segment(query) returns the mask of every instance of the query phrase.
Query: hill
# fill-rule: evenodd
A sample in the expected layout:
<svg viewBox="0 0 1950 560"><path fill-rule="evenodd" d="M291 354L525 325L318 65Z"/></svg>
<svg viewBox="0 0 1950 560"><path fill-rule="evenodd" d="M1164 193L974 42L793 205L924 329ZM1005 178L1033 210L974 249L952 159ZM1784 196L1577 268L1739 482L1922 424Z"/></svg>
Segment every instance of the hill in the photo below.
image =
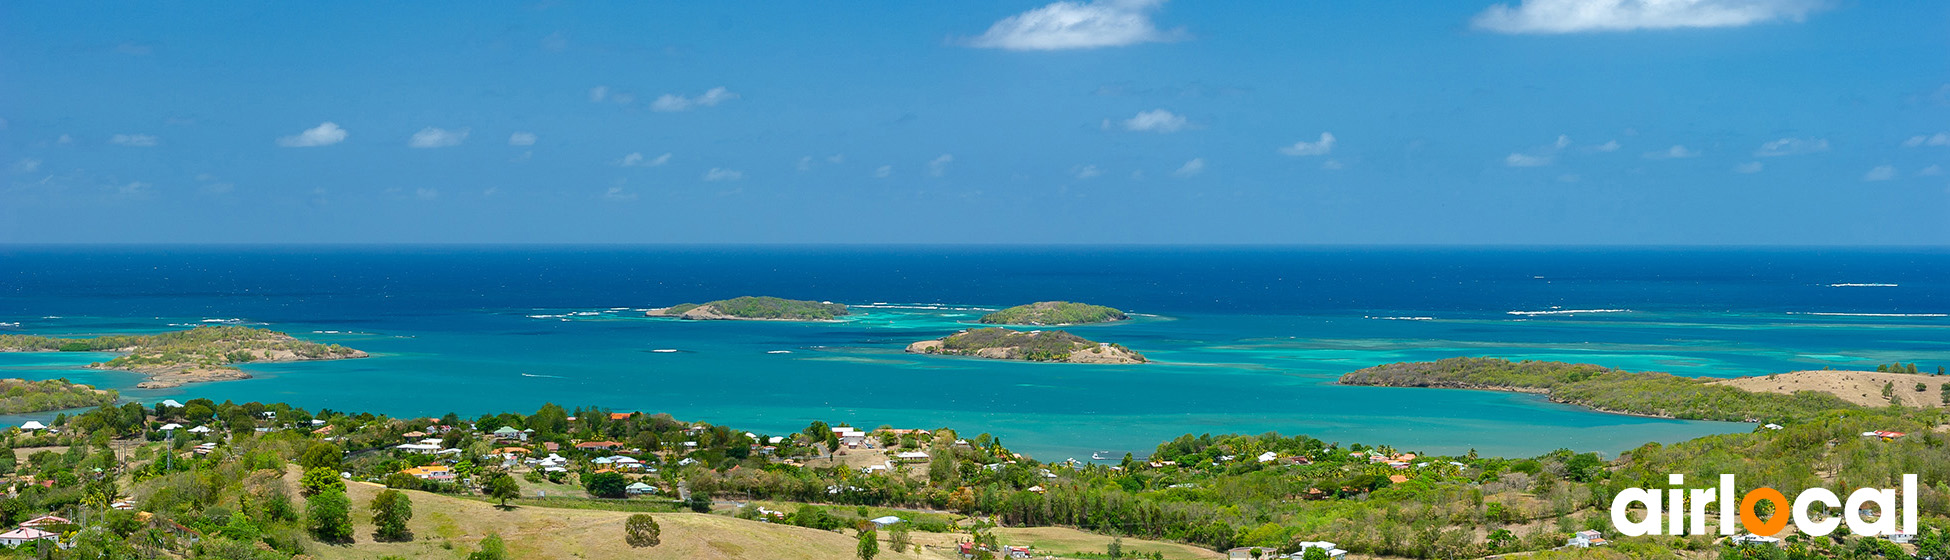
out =
<svg viewBox="0 0 1950 560"><path fill-rule="evenodd" d="M1785 394L1752 392L1702 379L1652 372L1631 372L1587 364L1463 357L1427 362L1386 364L1346 373L1338 382L1348 385L1482 389L1546 394L1553 401L1586 406L1604 411L1658 417L1701 420L1785 422L1807 418L1826 410L1857 408L1852 404L1831 394L1804 390Z"/></svg>
<svg viewBox="0 0 1950 560"><path fill-rule="evenodd" d="M979 322L985 324L997 324L1049 326L1077 325L1125 320L1129 317L1120 310L1104 306L1060 301L1047 301L1011 307L980 317Z"/></svg>
<svg viewBox="0 0 1950 560"><path fill-rule="evenodd" d="M113 404L120 397L116 391L96 389L92 386L72 383L65 379L35 381L20 379L0 379L0 414L17 414Z"/></svg>
<svg viewBox="0 0 1950 560"><path fill-rule="evenodd" d="M826 302L795 300L766 296L745 296L699 304L686 303L648 311L646 315L654 317L673 317L692 320L764 320L787 321L830 321L850 313L845 305Z"/></svg>
<svg viewBox="0 0 1950 560"><path fill-rule="evenodd" d="M1061 330L1033 331L1026 332L992 327L969 330L939 339L911 343L905 350L910 353L968 356L984 358L1050 362L1120 364L1146 363L1147 359L1143 355L1117 344L1094 342Z"/></svg>
<svg viewBox="0 0 1950 560"><path fill-rule="evenodd" d="M65 338L19 335L0 336L0 351L87 351L114 352L123 354L106 362L91 364L90 368L132 371L148 375L148 380L138 384L138 388L167 388L195 382L237 379L248 379L250 375L230 366L239 363L349 359L368 357L366 352L333 344L324 344L300 340L285 333L265 329L236 326L200 326L192 329L151 335L112 335L89 338Z"/></svg>
<svg viewBox="0 0 1950 560"><path fill-rule="evenodd" d="M1795 372L1773 375L1727 379L1709 382L1710 384L1732 387L1748 391L1783 394L1792 394L1803 391L1827 393L1859 406L1876 407L1897 403L1907 407L1930 408L1950 405L1950 376L1935 376L1915 374L1861 371L1819 370ZM1922 390L1916 390L1919 384L1923 386Z"/></svg>

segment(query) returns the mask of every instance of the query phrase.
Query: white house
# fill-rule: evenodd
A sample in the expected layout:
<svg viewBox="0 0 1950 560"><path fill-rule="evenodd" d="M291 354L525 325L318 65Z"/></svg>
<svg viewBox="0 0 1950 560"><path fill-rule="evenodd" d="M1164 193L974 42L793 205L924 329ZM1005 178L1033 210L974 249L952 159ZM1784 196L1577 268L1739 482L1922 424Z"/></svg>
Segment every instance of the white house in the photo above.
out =
<svg viewBox="0 0 1950 560"><path fill-rule="evenodd" d="M13 547L18 547L32 541L41 540L56 540L57 534L31 527L21 527L0 534L0 546Z"/></svg>
<svg viewBox="0 0 1950 560"><path fill-rule="evenodd" d="M896 459L901 462L925 462L931 458L927 453L919 451L907 451L896 454Z"/></svg>
<svg viewBox="0 0 1950 560"><path fill-rule="evenodd" d="M1737 535L1729 538L1730 542L1736 545L1756 544L1757 545L1778 546L1780 539L1769 536L1762 536L1750 533Z"/></svg>
<svg viewBox="0 0 1950 560"><path fill-rule="evenodd" d="M209 433L213 430L206 426L195 426L197 427L190 428L187 432L201 434Z"/></svg>
<svg viewBox="0 0 1950 560"><path fill-rule="evenodd" d="M434 454L440 450L442 446L435 444L428 444L414 443L412 444L402 444L395 447L396 449L407 452L423 454Z"/></svg>
<svg viewBox="0 0 1950 560"><path fill-rule="evenodd" d="M166 431L172 431L177 429L181 429L183 426L177 423L167 423L160 427L161 430Z"/></svg>
<svg viewBox="0 0 1950 560"><path fill-rule="evenodd" d="M184 408L183 404L173 399L167 399L158 404L162 405L161 406L173 408Z"/></svg>
<svg viewBox="0 0 1950 560"><path fill-rule="evenodd" d="M1267 451L1257 456L1257 462L1264 463L1273 461L1277 459L1277 453L1271 451Z"/></svg>
<svg viewBox="0 0 1950 560"><path fill-rule="evenodd" d="M626 493L633 495L640 495L657 493L658 490L653 486L640 482L634 482L626 487Z"/></svg>
<svg viewBox="0 0 1950 560"><path fill-rule="evenodd" d="M1572 537L1567 540L1567 546L1577 548L1588 548L1594 546L1604 546L1608 544L1608 540L1604 538L1600 532L1595 530L1588 530L1574 533Z"/></svg>
<svg viewBox="0 0 1950 560"><path fill-rule="evenodd" d="M904 520L896 516L885 516L869 520L878 528L883 528L904 522Z"/></svg>
<svg viewBox="0 0 1950 560"><path fill-rule="evenodd" d="M24 423L21 427L21 431L33 431L46 429L45 425L38 421L31 420Z"/></svg>
<svg viewBox="0 0 1950 560"><path fill-rule="evenodd" d="M1304 541L1299 544L1299 550L1289 555L1288 557L1295 560L1303 560L1305 554L1309 549L1318 548L1325 552L1330 559L1339 560L1344 559L1348 551L1337 548L1336 543L1325 541Z"/></svg>

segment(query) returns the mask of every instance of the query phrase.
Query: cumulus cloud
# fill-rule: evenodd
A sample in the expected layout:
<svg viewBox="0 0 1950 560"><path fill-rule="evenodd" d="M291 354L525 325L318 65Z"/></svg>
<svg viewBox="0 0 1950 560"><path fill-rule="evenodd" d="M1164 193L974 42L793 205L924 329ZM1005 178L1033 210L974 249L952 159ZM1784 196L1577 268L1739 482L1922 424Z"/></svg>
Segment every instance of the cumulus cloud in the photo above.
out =
<svg viewBox="0 0 1950 560"><path fill-rule="evenodd" d="M1122 121L1122 126L1125 130L1134 131L1168 133L1177 131L1187 127L1189 123L1187 118L1181 115L1174 114L1164 109L1157 109L1141 112L1129 119Z"/></svg>
<svg viewBox="0 0 1950 560"><path fill-rule="evenodd" d="M663 165L669 162L674 155L670 153L665 153L653 158L647 158L641 153L634 152L625 156L618 161L618 165L624 167L655 167Z"/></svg>
<svg viewBox="0 0 1950 560"><path fill-rule="evenodd" d="M676 94L666 94L661 96L652 103L651 108L657 111L670 112L683 111L698 107L713 107L724 101L738 99L740 95L728 91L725 87L715 87L696 97L688 97Z"/></svg>
<svg viewBox="0 0 1950 560"><path fill-rule="evenodd" d="M416 133L409 139L409 146L415 148L435 148L457 146L465 140L469 133L469 129L447 130L434 127L427 127Z"/></svg>
<svg viewBox="0 0 1950 560"><path fill-rule="evenodd" d="M1914 136L1906 140L1903 144L1904 147L1912 147L1930 146L1935 147L1946 146L1950 146L1950 133L1939 132L1933 135L1922 135Z"/></svg>
<svg viewBox="0 0 1950 560"><path fill-rule="evenodd" d="M967 41L968 46L1014 50L1052 50L1083 49L1124 46L1142 43L1170 41L1182 37L1182 31L1161 32L1151 20L1151 13L1163 4L1163 0L1096 0L1091 2L1061 1L1005 18L995 23L983 34Z"/></svg>
<svg viewBox="0 0 1950 560"><path fill-rule="evenodd" d="M1336 142L1336 138L1330 133L1324 131L1316 142L1299 141L1292 145L1279 148L1280 153L1291 156L1317 156L1329 154Z"/></svg>
<svg viewBox="0 0 1950 560"><path fill-rule="evenodd" d="M137 147L152 147L158 145L158 138L152 135L132 134L116 134L111 137L110 142L119 145Z"/></svg>
<svg viewBox="0 0 1950 560"><path fill-rule="evenodd" d="M1764 169L1764 165L1761 162L1755 161L1737 165L1734 169L1735 172L1745 174L1751 174L1760 172Z"/></svg>
<svg viewBox="0 0 1950 560"><path fill-rule="evenodd" d="M1915 174L1918 176L1937 176L1941 175L1945 172L1940 165L1932 164L1920 170Z"/></svg>
<svg viewBox="0 0 1950 560"><path fill-rule="evenodd" d="M1883 165L1872 168L1863 177L1863 181L1885 181L1893 179L1897 174L1896 169L1890 165Z"/></svg>
<svg viewBox="0 0 1950 560"><path fill-rule="evenodd" d="M536 134L525 132L516 132L511 135L507 143L512 146L532 146L537 142L538 138Z"/></svg>
<svg viewBox="0 0 1950 560"><path fill-rule="evenodd" d="M1083 165L1073 169L1073 176L1079 179L1087 179L1096 177L1102 174L1102 170L1093 165Z"/></svg>
<svg viewBox="0 0 1950 560"><path fill-rule="evenodd" d="M350 134L344 129L332 122L324 122L316 127L303 131L296 135L282 137L277 140L278 145L286 147L315 147L331 145L344 141Z"/></svg>
<svg viewBox="0 0 1950 560"><path fill-rule="evenodd" d="M1789 137L1766 142L1753 154L1758 157L1775 157L1827 151L1830 147L1826 139L1806 138L1793 138Z"/></svg>
<svg viewBox="0 0 1950 560"><path fill-rule="evenodd" d="M38 170L41 164L41 160L29 158L22 158L15 163L11 168L14 172L21 173L31 173Z"/></svg>
<svg viewBox="0 0 1950 560"><path fill-rule="evenodd" d="M894 168L890 165L882 165L873 171L873 177L882 179L891 177Z"/></svg>
<svg viewBox="0 0 1950 560"><path fill-rule="evenodd" d="M1591 148L1592 151L1599 152L1614 152L1622 148L1621 144L1614 139L1603 144Z"/></svg>
<svg viewBox="0 0 1950 560"><path fill-rule="evenodd" d="M604 199L616 201L622 201L635 200L639 195L620 186L614 186L609 188L601 195Z"/></svg>
<svg viewBox="0 0 1950 560"><path fill-rule="evenodd" d="M728 169L715 168L711 168L702 176L703 180L711 182L715 182L734 181L742 179L744 175L741 171Z"/></svg>
<svg viewBox="0 0 1950 560"><path fill-rule="evenodd" d="M1504 160L1506 165L1510 167L1538 167L1548 165L1553 161L1552 156L1546 155L1535 155L1520 153L1510 153Z"/></svg>
<svg viewBox="0 0 1950 560"><path fill-rule="evenodd" d="M597 86L590 89L588 95L590 102L602 102L609 96L609 88L606 86Z"/></svg>
<svg viewBox="0 0 1950 560"><path fill-rule="evenodd" d="M1700 155L1699 151L1689 149L1681 145L1675 145L1664 150L1643 153L1643 157L1650 159L1675 159L1696 157Z"/></svg>
<svg viewBox="0 0 1950 560"><path fill-rule="evenodd" d="M1472 22L1475 28L1504 33L1530 33L1545 34L1656 29L1735 27L1781 20L1800 21L1824 5L1823 0L1519 0L1518 4L1496 4L1477 15Z"/></svg>
<svg viewBox="0 0 1950 560"><path fill-rule="evenodd" d="M947 167L954 159L952 155L948 154L942 154L942 155L930 161L927 166L929 174L936 177L940 177L944 175Z"/></svg>
<svg viewBox="0 0 1950 560"><path fill-rule="evenodd" d="M1186 162L1173 173L1176 177L1191 177L1200 174L1206 166L1206 162L1201 158L1195 158Z"/></svg>

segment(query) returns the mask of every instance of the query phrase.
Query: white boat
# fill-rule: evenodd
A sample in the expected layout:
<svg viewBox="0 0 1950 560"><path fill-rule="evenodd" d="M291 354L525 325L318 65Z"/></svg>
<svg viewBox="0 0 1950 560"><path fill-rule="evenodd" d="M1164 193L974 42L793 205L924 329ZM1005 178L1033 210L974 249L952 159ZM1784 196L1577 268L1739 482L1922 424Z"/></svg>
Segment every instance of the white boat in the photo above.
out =
<svg viewBox="0 0 1950 560"><path fill-rule="evenodd" d="M788 350L774 350L766 352L768 354L791 354L792 352Z"/></svg>
<svg viewBox="0 0 1950 560"><path fill-rule="evenodd" d="M675 353L680 351L675 349L655 349L651 352L658 353Z"/></svg>

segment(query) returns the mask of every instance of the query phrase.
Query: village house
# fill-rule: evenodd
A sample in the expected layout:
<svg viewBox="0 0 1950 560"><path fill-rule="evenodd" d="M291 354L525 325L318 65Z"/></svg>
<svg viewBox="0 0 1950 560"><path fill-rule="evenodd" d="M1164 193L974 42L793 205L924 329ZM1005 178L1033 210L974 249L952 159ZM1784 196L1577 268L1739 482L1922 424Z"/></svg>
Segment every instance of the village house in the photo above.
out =
<svg viewBox="0 0 1950 560"><path fill-rule="evenodd" d="M428 480L442 482L452 482L455 478L455 473L448 467L444 465L432 465L428 466L409 468L401 471L401 472L422 480Z"/></svg>
<svg viewBox="0 0 1950 560"><path fill-rule="evenodd" d="M1778 546L1780 539L1769 536L1763 536L1750 533L1737 535L1728 538L1729 542L1735 545L1746 545L1751 544L1755 545Z"/></svg>
<svg viewBox="0 0 1950 560"><path fill-rule="evenodd" d="M1299 544L1299 549L1287 557L1296 560L1303 560L1306 552L1310 549L1318 548L1324 551L1331 560L1340 560L1345 558L1348 551L1338 548L1335 543L1326 541L1304 541Z"/></svg>
<svg viewBox="0 0 1950 560"><path fill-rule="evenodd" d="M527 441L528 438L527 433L509 426L502 426L491 433L492 437L498 440L519 441Z"/></svg>
<svg viewBox="0 0 1950 560"><path fill-rule="evenodd" d="M1588 530L1575 533L1567 540L1566 546L1577 548L1589 548L1595 546L1604 546L1609 544L1608 540L1604 538L1600 532L1596 530Z"/></svg>
<svg viewBox="0 0 1950 560"><path fill-rule="evenodd" d="M0 546L11 547L18 547L34 541L44 540L51 541L57 540L58 534L31 527L21 527L0 534Z"/></svg>
<svg viewBox="0 0 1950 560"><path fill-rule="evenodd" d="M930 457L927 453L919 451L909 451L896 454L896 460L903 463L920 463L929 461Z"/></svg>

